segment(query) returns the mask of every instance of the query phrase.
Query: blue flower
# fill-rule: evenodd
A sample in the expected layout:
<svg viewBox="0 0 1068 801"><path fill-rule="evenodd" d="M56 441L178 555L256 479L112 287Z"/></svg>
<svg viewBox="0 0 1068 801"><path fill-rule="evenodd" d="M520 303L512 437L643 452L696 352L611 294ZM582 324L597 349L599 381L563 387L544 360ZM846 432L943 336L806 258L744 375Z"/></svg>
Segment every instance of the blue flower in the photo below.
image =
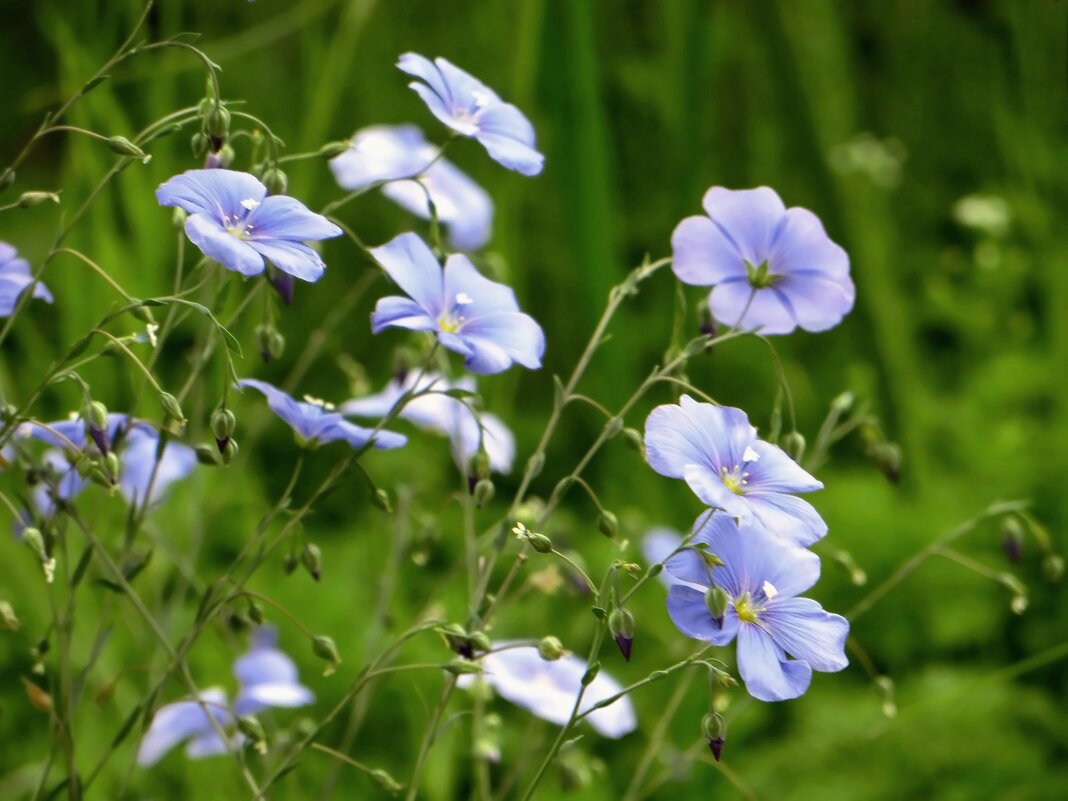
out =
<svg viewBox="0 0 1068 801"><path fill-rule="evenodd" d="M269 383L253 379L245 379L238 382L238 386L254 388L265 396L272 411L292 428L302 443L316 445L345 440L354 449L362 448L373 440L374 447L380 449L391 449L403 446L407 440L406 436L385 430L375 431L357 426L349 422L329 404L319 400L299 402Z"/></svg>
<svg viewBox="0 0 1068 801"><path fill-rule="evenodd" d="M371 251L373 256L410 299L394 296L381 299L371 317L373 332L377 334L387 327L400 327L418 331L433 331L443 346L462 355L469 370L482 374L498 373L517 363L531 369L540 368L545 346L543 330L530 316L520 312L512 290L481 275L466 256L459 254L450 255L442 269L427 245L414 233L406 233Z"/></svg>
<svg viewBox="0 0 1068 801"><path fill-rule="evenodd" d="M223 728L233 723L233 717L228 708L226 693L220 688L210 688L201 693L198 700L188 699L165 705L157 710L139 746L137 761L140 766L152 766L177 745L187 741L186 755L190 758L200 758L228 752L229 744L220 737L213 723L212 718Z"/></svg>
<svg viewBox="0 0 1068 801"><path fill-rule="evenodd" d="M547 661L541 657L537 648L507 641L493 643L496 650L482 657L481 662L484 672L481 677L469 675L459 677L459 686L470 687L479 677L489 683L500 696L541 718L557 725L563 725L569 720L587 668L586 661L569 653L554 661ZM620 738L637 729L637 720L632 701L627 695L608 706L594 711L585 718L593 728L606 737ZM582 712L622 691L623 687L602 669L587 687L579 711Z"/></svg>
<svg viewBox="0 0 1068 801"><path fill-rule="evenodd" d="M304 242L341 236L341 229L321 215L312 212L294 198L280 195L267 196L267 188L251 174L223 169L188 170L168 180L156 190L157 201L164 206L175 206L190 214L184 227L188 236L206 256L245 276L258 275L265 270L265 258L280 270L302 280L314 282L323 276L325 265L317 253Z"/></svg>
<svg viewBox="0 0 1068 801"><path fill-rule="evenodd" d="M411 213L424 219L430 219L430 201L434 207L438 220L447 228L450 244L459 250L476 250L490 239L494 206L488 194L465 174L445 159L438 157L438 149L426 141L420 129L411 125L366 127L355 134L350 149L330 161L330 166L339 185L350 192L381 183L383 194Z"/></svg>
<svg viewBox="0 0 1068 801"><path fill-rule="evenodd" d="M8 317L13 313L19 297L34 280L27 261L17 257L17 249L6 243L0 241L0 317ZM53 296L43 283L37 282L33 290L33 297L53 304Z"/></svg>
<svg viewBox="0 0 1068 801"><path fill-rule="evenodd" d="M158 455L160 437L158 431L146 424L136 424L126 433L125 443L121 456L122 469L120 479L120 492L128 504L135 506L144 505L147 497L149 506L157 504L163 497L170 485L188 476L198 463L194 448L178 442L167 442L161 455Z"/></svg>
<svg viewBox="0 0 1068 801"><path fill-rule="evenodd" d="M254 631L249 651L235 662L233 670L240 684L240 689L234 705L234 712L239 716L254 714L268 707L293 708L307 705L314 701L314 694L300 683L297 667L291 658L277 647L277 630L272 626L261 626Z"/></svg>
<svg viewBox="0 0 1068 801"><path fill-rule="evenodd" d="M648 566L665 562L679 548L683 541L683 536L673 529L662 527L658 527L648 531L642 539L641 546L642 554ZM671 575L667 570L662 570L656 577L666 588L685 583Z"/></svg>
<svg viewBox="0 0 1068 801"><path fill-rule="evenodd" d="M650 466L661 475L683 479L703 503L722 510L739 519L755 518L770 531L798 545L809 546L827 533L827 525L810 504L789 494L821 489L823 484L810 475L779 448L757 438L757 433L742 410L698 402L683 394L678 405L663 405L655 408L647 419L645 429L646 454Z"/></svg>
<svg viewBox="0 0 1068 801"><path fill-rule="evenodd" d="M422 428L445 435L452 442L454 458L460 467L466 469L481 445L485 449L492 472L508 473L511 469L515 453L515 441L512 433L504 422L494 415L482 412L477 415L464 401L441 393L457 388L474 394L476 388L475 381L469 377L453 382L435 374L425 374L417 383L418 373L410 372L404 379L391 381L382 392L346 402L339 408L342 414L356 417L377 418L385 416L406 393L414 391L428 394L417 394L406 403L398 416Z"/></svg>
<svg viewBox="0 0 1068 801"><path fill-rule="evenodd" d="M709 568L701 554L688 548L668 561L667 568L679 580L700 586L675 586L670 589L667 604L672 621L686 635L722 647L736 638L738 670L751 696L764 701L779 701L799 697L808 689L813 671L837 672L849 665L843 649L850 628L846 618L825 612L815 600L795 597L814 585L820 575L820 561L814 553L789 544L754 524L739 525L726 514L715 513L692 542L705 544L726 566ZM727 602L722 617L714 618L704 591L714 586L725 590Z"/></svg>
<svg viewBox="0 0 1068 801"><path fill-rule="evenodd" d="M810 331L824 331L838 324L854 305L855 292L846 251L829 239L819 219L810 211L797 207L786 209L778 195L768 187L735 191L713 186L705 195L703 203L707 216L686 217L675 229L672 238L674 272L684 283L714 287L708 302L714 318L722 324L747 329L759 329L762 334L788 334L798 327Z"/></svg>
<svg viewBox="0 0 1068 801"><path fill-rule="evenodd" d="M532 125L519 109L502 101L497 94L466 72L440 57L433 62L418 54L408 53L401 56L397 65L399 69L420 79L409 84L420 96L434 115L444 124L459 134L479 141L493 159L507 168L528 176L540 174L545 157L535 149L535 133Z"/></svg>

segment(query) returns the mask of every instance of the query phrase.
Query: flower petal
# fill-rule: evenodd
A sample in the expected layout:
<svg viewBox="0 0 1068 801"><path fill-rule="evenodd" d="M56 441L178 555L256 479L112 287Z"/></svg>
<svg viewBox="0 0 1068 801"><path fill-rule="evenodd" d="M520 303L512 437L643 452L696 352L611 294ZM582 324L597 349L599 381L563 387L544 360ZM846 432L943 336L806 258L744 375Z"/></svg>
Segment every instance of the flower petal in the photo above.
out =
<svg viewBox="0 0 1068 801"><path fill-rule="evenodd" d="M250 387L262 393L265 397L271 410L305 439L315 439L321 428L320 415L316 416L309 411L310 404L301 404L283 391L266 382L255 379L242 379L237 384L243 388Z"/></svg>
<svg viewBox="0 0 1068 801"><path fill-rule="evenodd" d="M189 699L165 705L157 710L140 744L137 757L138 764L148 766L156 763L169 751L184 740L214 731L211 720L205 710L205 705L223 726L230 716L221 707L225 707L227 701L225 693L220 688L210 688L200 694L200 702Z"/></svg>
<svg viewBox="0 0 1068 801"><path fill-rule="evenodd" d="M705 602L705 593L690 586L677 585L670 588L667 600L667 608L673 623L685 635L717 645L726 645L737 635L739 626L737 615L733 607L728 606L721 627L714 620Z"/></svg>
<svg viewBox="0 0 1068 801"><path fill-rule="evenodd" d="M403 233L384 245L371 250L371 254L396 284L420 306L429 317L436 319L443 311L443 278L442 269L428 246L415 233Z"/></svg>
<svg viewBox="0 0 1068 801"><path fill-rule="evenodd" d="M808 547L827 534L828 527L814 507L807 502L791 495L768 493L754 493L745 497L753 516L769 531L778 536L801 547Z"/></svg>
<svg viewBox="0 0 1068 801"><path fill-rule="evenodd" d="M747 274L742 257L734 245L720 227L704 216L692 216L681 221L672 233L672 268L679 280L691 285L708 286L730 279L745 278Z"/></svg>
<svg viewBox="0 0 1068 801"><path fill-rule="evenodd" d="M242 202L246 200L261 201L266 197L267 189L259 180L249 173L223 169L199 169L187 171L170 179L158 187L155 194L160 205L178 207L190 214L202 214L222 226L226 218L241 218L245 212Z"/></svg>
<svg viewBox="0 0 1068 801"><path fill-rule="evenodd" d="M545 338L541 326L529 315L519 312L498 312L484 315L464 323L460 333L478 351L488 351L491 344L505 353L508 359L508 365L515 362L529 369L539 369L545 349ZM489 365L492 360L484 362L479 359L470 359L467 365L472 372L500 372Z"/></svg>
<svg viewBox="0 0 1068 801"><path fill-rule="evenodd" d="M514 292L509 286L491 280L480 273L467 256L460 254L452 254L446 261L443 273L443 290L445 310L450 311L454 308L463 315L466 321L462 330L467 331L468 324L486 315L508 312L519 312L519 307Z"/></svg>
<svg viewBox="0 0 1068 801"><path fill-rule="evenodd" d="M247 243L230 234L218 223L200 213L192 213L186 221L185 230L190 240L208 257L220 263L225 267L246 276L259 275L265 268L263 257Z"/></svg>
<svg viewBox="0 0 1068 801"><path fill-rule="evenodd" d="M299 201L291 197L280 195L265 197L251 212L245 222L250 231L250 241L289 240L299 242L322 240L339 236L343 233L341 228L322 215L311 211Z"/></svg>
<svg viewBox="0 0 1068 801"><path fill-rule="evenodd" d="M855 297L855 288L851 279L847 276L837 279L828 279L819 274L798 273L789 275L776 284L775 289L785 297L799 326L805 330L813 332L825 331L837 325L853 308Z"/></svg>
<svg viewBox="0 0 1068 801"><path fill-rule="evenodd" d="M139 426L132 429L126 439L126 445L122 454L122 470L120 480L120 490L127 503L133 506L143 505L151 487L150 505L160 501L171 484L188 476L197 464L196 452L193 448L178 442L168 442L157 462L159 435L155 432Z"/></svg>
<svg viewBox="0 0 1068 801"><path fill-rule="evenodd" d="M426 314L423 308L413 300L398 296L391 296L380 299L371 315L372 333L377 334L389 327L399 327L417 331L431 331L437 329L437 322Z"/></svg>
<svg viewBox="0 0 1068 801"><path fill-rule="evenodd" d="M845 251L828 237L818 217L807 209L796 207L786 210L784 221L778 231L771 256L772 272L779 275L808 274L817 273L835 281L849 276L849 258Z"/></svg>
<svg viewBox="0 0 1068 801"><path fill-rule="evenodd" d="M723 325L744 330L758 330L760 334L771 335L789 334L797 327L797 322L788 303L776 287L755 289L746 281L732 281L715 286L709 297L709 307L714 319Z"/></svg>
<svg viewBox="0 0 1068 801"><path fill-rule="evenodd" d="M822 489L824 484L812 476L777 446L757 439L751 446L759 458L746 464L746 469L749 474L748 487L750 492L761 491L795 493L812 491Z"/></svg>
<svg viewBox="0 0 1068 801"><path fill-rule="evenodd" d="M810 664L814 670L825 672L837 672L848 666L848 660L845 654L845 644L849 631L849 623L844 617L826 612L816 601L806 598L785 598L769 604L761 618L771 636L779 646L792 656Z"/></svg>
<svg viewBox="0 0 1068 801"><path fill-rule="evenodd" d="M738 634L737 657L739 672L745 682L747 691L758 700L772 702L792 699L802 696L811 682L812 668L807 662L786 659L782 650L768 634L752 623L741 626Z"/></svg>
<svg viewBox="0 0 1068 801"><path fill-rule="evenodd" d="M726 513L716 513L693 541L707 543L709 551L726 564L712 568L712 582L728 591L735 599L746 592L755 598L765 598L765 582L774 586L780 599L793 597L813 586L820 576L820 560L815 554L780 538L754 521L737 523Z"/></svg>
<svg viewBox="0 0 1068 801"><path fill-rule="evenodd" d="M758 267L771 256L777 229L784 220L786 209L775 191L767 187L744 190L731 190L720 187L712 187L704 196L703 205L709 216L731 240L742 257L754 267Z"/></svg>
<svg viewBox="0 0 1068 801"><path fill-rule="evenodd" d="M277 239L279 240L249 240L248 244L256 251L269 260L280 270L299 279L310 282L317 282L325 272L326 266L317 252L309 246L299 242Z"/></svg>

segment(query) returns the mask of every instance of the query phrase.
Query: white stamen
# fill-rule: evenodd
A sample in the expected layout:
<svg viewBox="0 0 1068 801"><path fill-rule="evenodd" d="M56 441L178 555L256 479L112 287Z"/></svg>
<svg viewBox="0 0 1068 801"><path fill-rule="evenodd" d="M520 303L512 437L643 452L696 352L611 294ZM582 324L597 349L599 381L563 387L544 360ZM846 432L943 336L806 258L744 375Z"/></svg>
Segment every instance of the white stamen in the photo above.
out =
<svg viewBox="0 0 1068 801"><path fill-rule="evenodd" d="M743 462L754 462L759 461L760 457L758 453L750 446L747 446L743 454Z"/></svg>
<svg viewBox="0 0 1068 801"><path fill-rule="evenodd" d="M42 563L42 566L46 583L53 584L56 567L56 561L54 558L50 558Z"/></svg>
<svg viewBox="0 0 1068 801"><path fill-rule="evenodd" d="M778 589L772 584L765 580L763 583L762 588L767 599L771 600L778 595Z"/></svg>
<svg viewBox="0 0 1068 801"><path fill-rule="evenodd" d="M490 100L490 96L484 92L478 91L473 91L472 97L477 108L483 108L489 104Z"/></svg>
<svg viewBox="0 0 1068 801"><path fill-rule="evenodd" d="M248 211L252 211L260 205L260 201L256 200L253 198L248 198L241 201L240 205Z"/></svg>
<svg viewBox="0 0 1068 801"><path fill-rule="evenodd" d="M303 396L304 401L310 404L318 406L328 411L336 408L334 404L307 394Z"/></svg>
<svg viewBox="0 0 1068 801"><path fill-rule="evenodd" d="M473 303L473 298L466 293L462 292L456 295L455 299L456 305L468 305Z"/></svg>

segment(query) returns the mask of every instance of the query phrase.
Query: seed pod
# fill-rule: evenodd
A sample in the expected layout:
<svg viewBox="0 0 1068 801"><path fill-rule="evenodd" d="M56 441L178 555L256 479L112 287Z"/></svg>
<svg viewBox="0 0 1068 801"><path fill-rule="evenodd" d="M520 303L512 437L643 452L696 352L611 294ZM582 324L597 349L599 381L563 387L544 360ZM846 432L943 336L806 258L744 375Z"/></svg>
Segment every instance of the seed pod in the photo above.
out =
<svg viewBox="0 0 1068 801"><path fill-rule="evenodd" d="M488 479L481 479L475 485L473 495L476 506L480 508L484 506L493 498L495 490L493 482Z"/></svg>
<svg viewBox="0 0 1068 801"><path fill-rule="evenodd" d="M186 419L177 398L172 394L167 392L161 392L159 396L159 401L164 412L173 419L180 422L185 422Z"/></svg>
<svg viewBox="0 0 1068 801"><path fill-rule="evenodd" d="M288 187L288 179L285 172L276 166L268 168L262 176L262 180L270 195L282 195L286 194Z"/></svg>
<svg viewBox="0 0 1068 801"><path fill-rule="evenodd" d="M231 118L230 112L223 106L219 104L214 104L207 114L205 120L205 129L209 135L213 140L217 140L221 143L228 136Z"/></svg>

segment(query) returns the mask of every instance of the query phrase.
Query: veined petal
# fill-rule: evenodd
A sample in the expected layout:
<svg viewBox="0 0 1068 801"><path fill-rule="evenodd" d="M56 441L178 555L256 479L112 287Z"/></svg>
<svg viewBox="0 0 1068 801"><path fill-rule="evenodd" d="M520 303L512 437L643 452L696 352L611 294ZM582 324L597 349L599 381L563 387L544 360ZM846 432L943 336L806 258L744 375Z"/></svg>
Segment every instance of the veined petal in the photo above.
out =
<svg viewBox="0 0 1068 801"><path fill-rule="evenodd" d="M159 708L153 717L152 722L139 747L137 761L141 766L148 766L156 763L169 751L184 740L215 731L209 714L224 726L229 720L229 714L225 709L227 701L225 693L220 688L212 688L201 692L200 701L189 699L165 705Z"/></svg>
<svg viewBox="0 0 1068 801"><path fill-rule="evenodd" d="M677 585L670 588L667 600L667 608L673 623L685 635L717 645L726 645L737 635L740 623L733 607L728 606L721 627L716 624L705 602L705 593L690 586Z"/></svg>
<svg viewBox="0 0 1068 801"><path fill-rule="evenodd" d="M739 671L751 696L763 701L781 701L800 697L807 690L811 680L812 668L807 662L796 660L787 660L783 651L764 630L753 624L742 624L738 633L737 658Z"/></svg>
<svg viewBox="0 0 1068 801"><path fill-rule="evenodd" d="M755 268L759 266L771 256L777 230L784 220L786 209L776 192L768 187L760 187L748 190L731 190L720 187L713 187L704 195L703 204L709 216L733 242L741 256Z"/></svg>
<svg viewBox="0 0 1068 801"><path fill-rule="evenodd" d="M220 225L224 225L227 218L240 218L246 213L241 201L262 201L267 195L266 187L256 178L248 173L223 169L199 169L187 171L170 179L157 188L156 197L161 206L177 206L190 214L202 214Z"/></svg>
<svg viewBox="0 0 1068 801"><path fill-rule="evenodd" d="M321 428L320 414L316 415L310 409L311 404L301 404L283 391L266 382L255 379L242 379L237 384L243 388L250 387L262 393L265 397L271 410L305 439L312 439L316 438Z"/></svg>
<svg viewBox="0 0 1068 801"><path fill-rule="evenodd" d="M453 104L466 107L477 104L491 106L501 102L499 97L495 92L469 73L453 64L443 57L434 58L434 64L441 76L448 94L443 96L452 101Z"/></svg>
<svg viewBox="0 0 1068 801"><path fill-rule="evenodd" d="M728 239L721 228L705 216L692 216L681 221L672 234L672 268L679 280L691 285L710 286L732 278L744 279L747 275L743 259L732 242Z"/></svg>
<svg viewBox="0 0 1068 801"><path fill-rule="evenodd" d="M544 156L533 148L515 140L498 134L480 132L475 136L486 149L489 155L502 166L528 177L536 176L542 172L544 164Z"/></svg>
<svg viewBox="0 0 1068 801"><path fill-rule="evenodd" d="M482 315L464 323L459 333L480 349L487 343L491 343L502 350L508 357L510 362L515 362L529 369L539 369L545 349L545 338L541 326L529 315L519 312L497 312Z"/></svg>
<svg viewBox="0 0 1068 801"><path fill-rule="evenodd" d="M398 286L422 307L428 316L435 319L443 313L443 276L442 269L428 246L415 233L403 233L384 245L371 250L371 254Z"/></svg>
<svg viewBox="0 0 1068 801"><path fill-rule="evenodd" d="M702 465L691 464L684 468L682 477L698 499L708 506L724 510L732 516L743 519L750 517L749 506L744 496L732 492L724 483L721 475Z"/></svg>
<svg viewBox="0 0 1068 801"><path fill-rule="evenodd" d="M190 240L207 256L222 264L226 268L247 276L252 276L263 272L265 268L262 256L247 243L226 231L220 224L200 213L192 213L186 221L185 230Z"/></svg>
<svg viewBox="0 0 1068 801"><path fill-rule="evenodd" d="M791 495L772 493L753 493L745 497L753 516L769 531L780 537L801 547L808 547L823 537L827 532L827 525L812 505L805 501Z"/></svg>
<svg viewBox="0 0 1068 801"><path fill-rule="evenodd" d="M519 307L513 290L505 284L493 281L481 274L474 266L468 257L462 254L450 255L445 264L443 281L444 293L444 302L447 310L455 306L465 319L473 322L482 316L504 312L519 312Z"/></svg>
<svg viewBox="0 0 1068 801"><path fill-rule="evenodd" d="M756 439L751 446L759 459L747 463L746 468L749 474L749 486L751 491L798 493L823 489L823 483L813 477L777 446Z"/></svg>
<svg viewBox="0 0 1068 801"><path fill-rule="evenodd" d="M407 437L398 433L381 429L377 431L359 426L347 421L342 421L336 425L345 440L354 448L361 448L373 439L373 447L380 450L393 449L401 447L407 443Z"/></svg>
<svg viewBox="0 0 1068 801"><path fill-rule="evenodd" d="M709 307L713 317L718 323L748 331L756 330L762 335L779 335L791 333L798 325L790 307L775 286L755 290L747 281L737 280L719 284L713 288L709 298Z"/></svg>
<svg viewBox="0 0 1068 801"><path fill-rule="evenodd" d="M304 281L317 282L325 272L326 266L317 252L309 246L299 242L277 239L279 240L249 240L248 245L267 259L279 269L286 273Z"/></svg>
<svg viewBox="0 0 1068 801"><path fill-rule="evenodd" d="M656 407L646 420L645 439L648 461L655 471L670 477L682 478L686 465L702 465L715 474L723 467L729 469L742 464L746 447L754 440L756 433L743 410L698 402L683 394L678 405L672 404Z"/></svg>
<svg viewBox="0 0 1068 801"><path fill-rule="evenodd" d="M482 375L489 375L496 374L508 369L513 364L513 360L507 351L500 345L488 338L474 337L457 334L439 334L439 341L446 347L464 355L464 364L467 369L474 373Z"/></svg>
<svg viewBox="0 0 1068 801"><path fill-rule="evenodd" d="M245 222L250 231L250 241L290 240L297 242L313 241L336 237L342 234L341 228L320 214L311 211L299 201L291 197L280 195L265 197L249 214Z"/></svg>
<svg viewBox="0 0 1068 801"><path fill-rule="evenodd" d="M761 619L769 633L776 643L792 656L810 664L815 671L834 672L844 669L849 663L844 650L849 631L849 622L841 616L826 612L816 601L806 598L785 598L768 604L766 611L761 614Z"/></svg>
<svg viewBox="0 0 1068 801"><path fill-rule="evenodd" d="M785 297L799 326L805 330L813 332L825 331L837 325L853 307L855 296L855 287L848 275L834 279L815 273L797 273L788 276L776 284L775 289Z"/></svg>
<svg viewBox="0 0 1068 801"><path fill-rule="evenodd" d="M389 327L399 327L417 331L431 331L437 329L437 322L426 314L423 308L413 300L398 296L391 296L380 299L371 315L372 333L377 334Z"/></svg>
<svg viewBox="0 0 1068 801"><path fill-rule="evenodd" d="M798 273L819 273L832 280L846 278L849 274L849 258L845 251L828 237L818 217L807 209L795 207L786 211L784 220L778 231L770 259L773 266L772 273L786 276Z"/></svg>

